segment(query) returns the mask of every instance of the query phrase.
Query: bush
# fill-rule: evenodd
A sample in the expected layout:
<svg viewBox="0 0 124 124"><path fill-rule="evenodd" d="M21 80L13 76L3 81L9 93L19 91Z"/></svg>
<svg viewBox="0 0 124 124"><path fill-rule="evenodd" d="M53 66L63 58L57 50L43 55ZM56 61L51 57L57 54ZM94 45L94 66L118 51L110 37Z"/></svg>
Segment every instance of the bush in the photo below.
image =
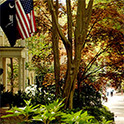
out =
<svg viewBox="0 0 124 124"><path fill-rule="evenodd" d="M1 99L1 103L0 107L5 107L7 104L11 107L14 97L12 92L7 92L9 91L5 92L4 92L0 94ZM7 105L7 107L8 107L8 106Z"/></svg>
<svg viewBox="0 0 124 124"><path fill-rule="evenodd" d="M16 94L14 94L13 99L12 106L23 107L25 106L24 98L25 100L29 100L29 99L26 93L24 92L20 92L20 91Z"/></svg>
<svg viewBox="0 0 124 124"><path fill-rule="evenodd" d="M0 103L0 107L4 107L7 104L9 104L10 108L13 106L21 107L25 106L24 98L26 100L27 100L31 99L31 103L34 105L41 104L45 104L43 105L50 103L52 103L55 99L55 86L52 85L52 86L45 87L43 86L37 89L37 86L36 85L32 85L28 86L25 90L25 92L22 92L20 91L16 94L11 93L13 92L7 92L9 91L5 92L3 91L4 87L3 89L3 85L0 85L1 92L0 93L0 98L1 102Z"/></svg>
<svg viewBox="0 0 124 124"><path fill-rule="evenodd" d="M27 94L26 100L32 99L31 103L34 105L41 104L45 104L43 105L50 103L54 101L56 97L55 96L55 86L54 85L45 87L43 86L39 88L38 89L36 85L30 85L32 86L28 86L25 90L26 96Z"/></svg>
<svg viewBox="0 0 124 124"><path fill-rule="evenodd" d="M90 107L86 106L88 107L83 107L83 111L88 111L89 115L91 115L95 117L95 119L99 121L100 123L104 118L106 121L113 120L114 122L114 114L107 109L108 108L104 106L99 108L100 107L95 106L97 107Z"/></svg>
<svg viewBox="0 0 124 124"><path fill-rule="evenodd" d="M77 90L74 96L74 109L72 110L62 110L61 112L60 108L63 106L62 102L60 102L57 100L55 100L55 86L50 86L37 88L35 85L33 85L26 88L25 92L18 92L18 94L11 94L11 92L3 93L4 95L3 99L4 98L12 105L18 107L14 107L13 107L11 112L12 112L16 114L13 114L17 116L21 115L21 117L28 118L28 120L32 121L31 124L46 123L57 123L61 122L63 123L68 122L69 124L73 122L74 123L93 123L97 124L97 122L100 124L102 123L100 122L104 122L103 124L110 120L114 120L114 115L104 107L101 104L101 98L100 94L93 89L93 87L86 85L82 88L82 92L80 92L80 99L77 99L80 101L76 101L77 97ZM23 111L21 108L21 110L17 108L22 106L25 107ZM20 112L17 115L16 111ZM25 118L26 122L28 121ZM77 102L79 103L77 106Z"/></svg>
<svg viewBox="0 0 124 124"><path fill-rule="evenodd" d="M94 107L95 106L102 107L101 98L101 94L93 88L94 87L85 83L81 88L80 86L80 92L77 88L75 91L74 96L74 108L80 107L78 108L82 109L81 108L86 106L90 106ZM78 101L78 105L77 103Z"/></svg>
<svg viewBox="0 0 124 124"><path fill-rule="evenodd" d="M97 123L97 119L96 121L93 116L89 116L86 110L83 114L81 109L80 111L79 111L75 113L71 112L73 113L69 114L63 113L61 116L62 119L61 120L62 122L70 124L75 124L73 123L78 124L90 124L95 122L96 123Z"/></svg>
<svg viewBox="0 0 124 124"><path fill-rule="evenodd" d="M39 105L33 106L31 103L31 99L28 101L24 100L26 104L26 105L23 109L21 108L14 107L10 110L6 111L13 114L9 114L1 117L3 118L16 116L20 116L21 119L19 119L23 121L21 122L32 122L32 120L34 120L38 122L40 122L38 121L45 123L43 124L48 124L53 121L57 121L57 117L59 117L61 112L60 110L61 106L62 108L64 104L62 103L63 101L58 102L60 101L58 100L54 101L54 102L47 105L43 105L37 104Z"/></svg>
<svg viewBox="0 0 124 124"><path fill-rule="evenodd" d="M100 123L99 122L94 116L90 116L87 111L84 112L81 110L77 112L66 113L61 111L63 106L64 106L63 102L64 100L61 101L57 100L52 103L51 103L47 105L37 105L35 106L31 105L31 98L29 101L25 101L26 105L23 109L20 109L16 107L14 107L10 110L6 111L9 112L13 113L1 117L3 118L15 116L22 118L22 122L33 124L43 124L41 123L46 124L60 123L77 124L106 124L112 122L110 121L107 122L105 119L102 119Z"/></svg>

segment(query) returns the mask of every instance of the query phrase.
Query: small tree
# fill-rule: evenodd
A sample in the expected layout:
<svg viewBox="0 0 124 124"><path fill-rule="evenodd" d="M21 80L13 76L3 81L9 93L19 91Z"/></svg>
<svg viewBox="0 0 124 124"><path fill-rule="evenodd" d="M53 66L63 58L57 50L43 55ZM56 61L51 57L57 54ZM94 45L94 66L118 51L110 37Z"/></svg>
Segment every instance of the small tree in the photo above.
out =
<svg viewBox="0 0 124 124"><path fill-rule="evenodd" d="M48 34L48 37L44 39L51 42L51 32L52 34L52 42L54 58L54 67L56 90L56 96L60 95L60 86L59 82L63 76L64 73L65 77L64 83L62 79L63 89L62 95L67 98L66 103L66 107L69 107L71 95L70 95L72 90L75 91L75 86L74 82L77 80L76 72L78 72L78 64L80 63L80 66L78 76L78 87L82 82L86 82L91 80L97 82L97 88L99 91L99 87L105 82L102 79L101 73L105 74L105 72L108 72L105 76L107 81L108 80L107 76L109 72L108 71L115 72L112 68L115 68L117 72L117 67L120 71L120 63L122 59L121 54L121 41L123 41L123 28L122 23L123 25L122 6L122 1L114 0L110 0L108 1L104 0L94 1L93 10L89 27L89 29L87 25L86 27L87 21L90 16L85 16L92 10L91 1L89 0L89 4L83 6L82 4L87 2L88 0L86 2L78 0L74 1L66 1L66 7L59 3L59 0L53 1L42 0L38 0L35 5L36 5L36 9L37 13L38 34L40 32ZM67 56L67 69L65 65L61 65L59 60L61 56L61 51L59 54L59 48L58 44L60 37L66 49L66 54L63 55ZM80 10L81 8L85 8L85 12ZM50 10L51 14L51 19L50 16L48 10ZM57 20L62 17L63 21ZM49 9L47 8L47 4L49 5ZM80 62L80 58L82 58L81 63ZM82 21L83 18L86 21ZM65 22L67 18L67 23ZM87 28L82 28L82 26ZM89 30L87 34L87 29ZM81 52L81 57L79 56ZM77 10L78 16L76 13ZM66 73L63 71L66 70ZM63 22L65 23L63 26ZM86 33L86 37L84 34ZM62 72L63 74L59 73ZM64 19L63 18L64 14ZM93 82L88 82L91 83ZM96 82L95 85L96 87Z"/></svg>
<svg viewBox="0 0 124 124"><path fill-rule="evenodd" d="M54 7L53 0L47 0L48 6L49 9L52 17L53 29L56 29L52 31L54 32L57 31L65 47L67 55L67 69L66 74L65 81L63 89L63 94L62 94L65 99L65 108L69 108L72 109L73 107L73 96L74 94L77 77L78 72L81 59L81 52L85 45L85 41L88 29L88 27L91 17L92 10L93 0L90 0L87 6L86 4L86 0L78 0L77 3L77 9L76 22L77 23L73 24L72 16L71 1L72 0L66 0L67 14L67 21L68 29L67 38L64 34L58 22L57 14L55 9ZM55 62L56 64L56 61L59 66L59 62L57 62L59 56L54 56L55 58ZM58 43L52 46L57 49L58 47L57 45ZM55 43L55 37L53 33L53 43ZM58 72L58 75L60 70L59 69L54 72L56 73L55 76ZM74 33L73 30L72 25L74 25ZM58 1L59 0L56 0L56 6L58 2ZM73 49L74 46L74 51ZM57 40L56 41L57 43Z"/></svg>

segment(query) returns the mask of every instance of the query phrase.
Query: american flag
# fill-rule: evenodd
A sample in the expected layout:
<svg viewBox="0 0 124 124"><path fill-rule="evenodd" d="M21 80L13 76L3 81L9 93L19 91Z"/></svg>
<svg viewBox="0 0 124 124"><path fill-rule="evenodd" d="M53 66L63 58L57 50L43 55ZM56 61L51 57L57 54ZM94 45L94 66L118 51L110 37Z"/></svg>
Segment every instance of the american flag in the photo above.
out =
<svg viewBox="0 0 124 124"><path fill-rule="evenodd" d="M18 30L22 39L28 38L28 37L32 36L32 35L36 30L36 26L34 14L33 5L33 0L15 0L16 15L17 25Z"/></svg>

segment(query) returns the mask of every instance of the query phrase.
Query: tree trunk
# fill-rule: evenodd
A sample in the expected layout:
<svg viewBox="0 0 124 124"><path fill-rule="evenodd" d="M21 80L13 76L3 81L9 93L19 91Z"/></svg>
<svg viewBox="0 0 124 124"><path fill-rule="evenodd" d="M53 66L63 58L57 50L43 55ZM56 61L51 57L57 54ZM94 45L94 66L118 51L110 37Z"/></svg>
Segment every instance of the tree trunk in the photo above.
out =
<svg viewBox="0 0 124 124"><path fill-rule="evenodd" d="M67 108L72 109L73 107L73 97L74 93L77 80L77 76L79 69L79 67L81 59L81 46L77 47L76 46L75 53L75 58L72 62L71 64L71 62L67 62L67 68L68 66L67 70L67 74L65 84L63 91L64 91L63 93L63 97L66 98L65 103L65 108Z"/></svg>
<svg viewBox="0 0 124 124"><path fill-rule="evenodd" d="M74 53L75 55L72 54L72 21L71 4L71 0L66 0L67 13L68 33L68 38L64 35L58 22L58 20L55 9L54 8L52 0L47 0L48 5L50 12L52 16L53 28L56 29L61 39L62 40L66 50L67 54L67 68L65 82L63 89L63 98L67 98L65 100L65 108L69 108L72 109L73 107L73 97L75 89L76 82L77 80L77 76L79 69L79 67L81 59L81 51L85 45L85 41L88 28L89 23L91 16L93 1L94 0L90 0L87 7L86 6L86 0L78 0L77 11L76 24L74 34ZM53 38L53 40L53 45L55 42ZM56 71L56 66L55 69ZM74 56L74 60L73 58ZM54 58L56 59L58 58ZM53 60L55 61L57 60Z"/></svg>
<svg viewBox="0 0 124 124"><path fill-rule="evenodd" d="M54 57L54 70L55 80L56 92L56 96L59 96L60 94L60 88L59 84L60 78L60 68L59 53L59 38L58 31L57 31L54 19L53 15L52 18L52 46ZM58 0L56 0L56 6L55 7L57 8L55 8L57 20L58 18Z"/></svg>

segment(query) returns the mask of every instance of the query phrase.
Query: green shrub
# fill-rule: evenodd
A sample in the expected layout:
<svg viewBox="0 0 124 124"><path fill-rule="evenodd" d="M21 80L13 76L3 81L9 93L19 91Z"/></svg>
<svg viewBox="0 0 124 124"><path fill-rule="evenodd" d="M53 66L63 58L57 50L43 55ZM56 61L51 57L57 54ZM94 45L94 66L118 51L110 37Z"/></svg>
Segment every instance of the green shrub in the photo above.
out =
<svg viewBox="0 0 124 124"><path fill-rule="evenodd" d="M54 96L55 88L54 86L42 87L41 86L38 90L36 87L36 85L34 85L27 87L28 90L24 92L18 91L18 93L14 94L13 93L8 91L6 92L3 91L3 88L1 84L0 89L1 89L0 96L1 101L0 103L0 107L2 107L6 105L6 104L10 104L9 105L11 109L11 105L12 106L22 107L25 106L24 98L26 100L30 100L31 98L31 103L34 105L41 104L45 104L43 105L50 103L52 103L55 99L55 94Z"/></svg>
<svg viewBox="0 0 124 124"><path fill-rule="evenodd" d="M111 112L105 107L96 107L98 106L94 107L90 107L86 106L88 107L83 107L83 111L88 111L89 115L91 115L95 117L95 119L99 121L99 123L103 121L104 120L109 121L110 120L114 121L114 114Z"/></svg>
<svg viewBox="0 0 124 124"><path fill-rule="evenodd" d="M12 104L14 97L12 92L5 91L7 92L2 92L0 95L1 99L1 103L0 107L5 107L7 103L10 107L10 109Z"/></svg>
<svg viewBox="0 0 124 124"><path fill-rule="evenodd" d="M74 95L74 103L73 101L74 106L73 104L74 108L80 107L78 108L82 109L80 108L87 106L92 106L92 107L96 106L101 107L102 106L101 99L101 94L97 91L94 89L94 87L85 83L79 88L81 89L76 89Z"/></svg>
<svg viewBox="0 0 124 124"><path fill-rule="evenodd" d="M42 124L59 124L59 123L63 124L67 123L66 124L108 124L112 121L107 121L104 117L103 115L100 123L99 122L95 117L90 115L87 111L80 110L80 111L73 113L75 112L68 113L62 112L62 107L64 106L63 101L65 100L63 100L59 102L59 100L55 100L54 102L46 105L42 105L38 104L39 105L33 106L31 103L31 99L28 101L25 100L26 105L23 109L15 107L14 107L10 110L6 111L9 112L13 113L11 114L6 115L1 117L3 118L16 116L19 117L22 123L28 123L33 124L37 123Z"/></svg>
<svg viewBox="0 0 124 124"><path fill-rule="evenodd" d="M60 109L64 106L63 101L63 100L59 102L59 100L57 100L55 101L54 102L47 105L41 105L39 109L37 109L37 114L38 112L37 116L34 116L33 118L34 120L43 122L45 124L49 124L50 122L57 121L57 117L58 119L61 114L61 110Z"/></svg>
<svg viewBox="0 0 124 124"><path fill-rule="evenodd" d="M21 121L27 122L31 122L32 118L33 115L37 113L36 111L38 110L36 109L39 105L34 106L29 104L31 104L31 99L28 101L24 100L26 105L24 108L12 107L12 109L5 112L12 113L1 117L3 118L16 116L20 118Z"/></svg>
<svg viewBox="0 0 124 124"><path fill-rule="evenodd" d="M31 105L31 99L28 101L24 100L26 104L26 106L22 109L23 108L14 107L10 110L6 111L13 114L9 114L1 117L3 118L16 116L20 117L20 121L21 120L24 122L31 122L33 120L40 121L44 123L44 124L48 124L54 120L57 120L57 116L58 118L60 114L61 113L60 108L63 107L64 104L62 104L63 100L59 102L59 100L57 100L50 104L46 105L41 105L39 104L35 106Z"/></svg>
<svg viewBox="0 0 124 124"><path fill-rule="evenodd" d="M93 116L89 116L86 110L83 114L81 109L80 111L79 111L75 113L72 112L71 114L62 113L61 118L63 119L61 120L63 123L72 124L90 124L95 122L95 120Z"/></svg>
<svg viewBox="0 0 124 124"><path fill-rule="evenodd" d="M30 85L32 86L28 86L25 90L25 93L27 97L26 98L22 98L27 100L32 99L31 103L34 105L41 104L45 104L43 105L50 103L52 103L55 99L55 86L49 86L45 87L43 86L39 88L38 89L36 85Z"/></svg>

